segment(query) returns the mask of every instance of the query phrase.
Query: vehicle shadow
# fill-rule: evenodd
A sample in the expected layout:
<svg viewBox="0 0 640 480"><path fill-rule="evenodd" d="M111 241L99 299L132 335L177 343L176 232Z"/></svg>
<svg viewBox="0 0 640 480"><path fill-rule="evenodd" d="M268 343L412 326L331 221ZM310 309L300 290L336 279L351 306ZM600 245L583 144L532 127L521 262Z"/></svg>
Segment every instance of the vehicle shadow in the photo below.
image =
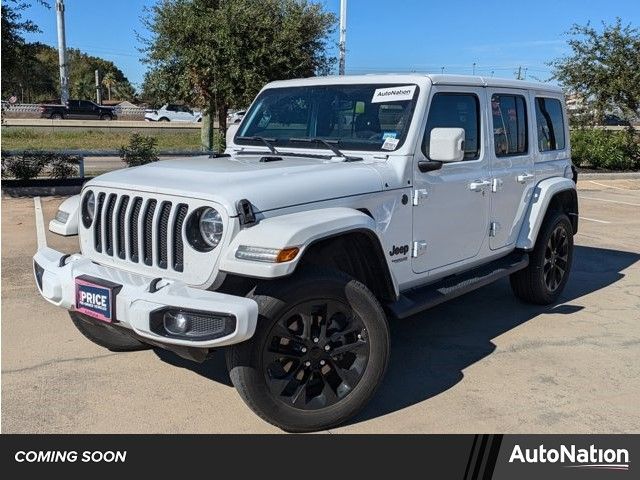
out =
<svg viewBox="0 0 640 480"><path fill-rule="evenodd" d="M196 362L191 360L185 359L170 351L159 348L154 348L155 353L159 359L176 367L188 369L208 379L227 386L233 386L230 379L226 366L225 355L224 350L215 350L207 360L201 363Z"/></svg>
<svg viewBox="0 0 640 480"><path fill-rule="evenodd" d="M544 307L528 305L518 301L512 294L506 279L463 296L405 320L391 321L391 361L385 380L369 405L349 423L356 423L397 411L428 399L449 389L462 380L464 369L490 355L495 349L492 339L546 312L570 314L583 310L579 300L583 296L606 287L623 278L622 271L640 260L640 254L581 246L576 246L571 277L559 301L564 305ZM216 382L231 386L223 351L215 351L211 358L201 364L186 360L169 351L155 349L156 353L161 360L178 367L185 368Z"/></svg>
<svg viewBox="0 0 640 480"><path fill-rule="evenodd" d="M519 301L511 294L508 278L405 320L391 322L391 360L384 382L371 402L351 423L355 423L388 414L426 400L447 390L462 380L464 369L490 355L496 348L492 339L533 319L540 314L547 312L571 314L583 309L579 299L592 292L605 288L624 277L622 271L640 260L640 254L592 247L575 246L573 265L570 279L558 303L564 304L545 307L528 305Z"/></svg>

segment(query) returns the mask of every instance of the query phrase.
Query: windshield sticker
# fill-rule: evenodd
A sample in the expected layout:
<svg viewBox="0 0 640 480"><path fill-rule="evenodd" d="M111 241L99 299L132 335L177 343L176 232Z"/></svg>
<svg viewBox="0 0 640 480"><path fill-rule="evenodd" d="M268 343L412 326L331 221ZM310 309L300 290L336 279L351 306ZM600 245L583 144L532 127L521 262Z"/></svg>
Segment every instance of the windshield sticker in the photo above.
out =
<svg viewBox="0 0 640 480"><path fill-rule="evenodd" d="M394 139L397 137L397 132L384 132L383 135L382 139L385 140L389 138Z"/></svg>
<svg viewBox="0 0 640 480"><path fill-rule="evenodd" d="M371 103L393 102L411 100L413 97L416 87L415 85L409 85L407 86L402 86L386 88L376 89L373 96Z"/></svg>
<svg viewBox="0 0 640 480"><path fill-rule="evenodd" d="M399 139L395 138L387 138L384 142L381 148L384 150L388 150L390 151L395 150L399 142Z"/></svg>

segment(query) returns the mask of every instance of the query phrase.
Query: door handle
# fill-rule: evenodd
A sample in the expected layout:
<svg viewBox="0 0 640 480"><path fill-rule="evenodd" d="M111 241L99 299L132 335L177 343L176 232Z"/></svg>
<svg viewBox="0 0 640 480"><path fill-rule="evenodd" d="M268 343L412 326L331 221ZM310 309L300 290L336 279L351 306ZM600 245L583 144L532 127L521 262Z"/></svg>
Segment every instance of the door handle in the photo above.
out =
<svg viewBox="0 0 640 480"><path fill-rule="evenodd" d="M517 182L522 183L526 183L534 178L534 175L529 173L524 173L522 174L517 176Z"/></svg>
<svg viewBox="0 0 640 480"><path fill-rule="evenodd" d="M479 192L483 190L483 188L488 187L491 185L491 181L487 180L478 180L474 181L469 184L469 189L476 192Z"/></svg>

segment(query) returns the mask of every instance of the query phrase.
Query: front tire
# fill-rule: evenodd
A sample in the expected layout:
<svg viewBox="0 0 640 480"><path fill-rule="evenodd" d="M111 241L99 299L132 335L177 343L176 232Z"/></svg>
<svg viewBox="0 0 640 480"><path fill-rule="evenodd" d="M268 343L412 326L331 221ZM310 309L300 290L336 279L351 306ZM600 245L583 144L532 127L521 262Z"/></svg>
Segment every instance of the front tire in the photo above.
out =
<svg viewBox="0 0 640 480"><path fill-rule="evenodd" d="M287 431L303 432L327 429L343 423L357 413L371 398L381 382L388 364L390 345L388 324L383 309L373 294L361 283L343 273L331 270L306 270L288 279L259 284L249 295L260 305L257 329L251 340L230 347L227 351L227 362L232 382L247 405L264 420Z"/></svg>
<svg viewBox="0 0 640 480"><path fill-rule="evenodd" d="M530 255L530 262L528 267L515 273L510 276L510 281L513 292L520 299L528 303L543 305L548 305L554 303L562 292L567 282L572 264L573 250L573 228L569 219L563 212L549 212L542 225L534 249Z"/></svg>
<svg viewBox="0 0 640 480"><path fill-rule="evenodd" d="M139 341L129 335L114 328L106 324L102 325L97 323L81 313L70 311L69 314L74 324L83 335L94 343L115 352L134 351L148 349L152 347Z"/></svg>

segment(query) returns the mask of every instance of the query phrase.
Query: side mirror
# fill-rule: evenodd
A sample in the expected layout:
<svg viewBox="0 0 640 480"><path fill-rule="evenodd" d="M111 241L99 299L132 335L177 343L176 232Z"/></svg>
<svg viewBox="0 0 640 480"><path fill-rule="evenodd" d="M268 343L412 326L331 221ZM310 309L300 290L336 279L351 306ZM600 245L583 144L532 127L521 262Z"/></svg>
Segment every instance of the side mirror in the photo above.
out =
<svg viewBox="0 0 640 480"><path fill-rule="evenodd" d="M433 161L448 162L458 162L464 160L464 153L465 131L461 128L435 128L431 130L429 149L429 159Z"/></svg>
<svg viewBox="0 0 640 480"><path fill-rule="evenodd" d="M228 126L225 138L227 147L233 143L233 139L235 136L239 128L239 123L235 123L237 124L232 124Z"/></svg>

